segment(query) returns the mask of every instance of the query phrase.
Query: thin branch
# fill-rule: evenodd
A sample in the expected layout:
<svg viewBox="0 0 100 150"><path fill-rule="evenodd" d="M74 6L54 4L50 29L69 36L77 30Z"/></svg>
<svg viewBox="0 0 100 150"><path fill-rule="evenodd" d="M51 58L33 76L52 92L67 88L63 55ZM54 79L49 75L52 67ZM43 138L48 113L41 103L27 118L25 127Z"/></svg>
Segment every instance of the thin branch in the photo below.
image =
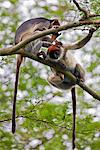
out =
<svg viewBox="0 0 100 150"><path fill-rule="evenodd" d="M65 129L70 130L72 129L65 127L67 126L60 126L59 124L59 126L52 121L43 120L38 118L33 118L29 116L25 115L26 116L22 115L18 115L17 117L16 115L16 118L20 118L20 117L29 119L34 120L38 122L41 122L52 125L62 128L67 128ZM1 123L5 122L10 121L13 119L11 118L7 118L9 119L0 120L0 124Z"/></svg>
<svg viewBox="0 0 100 150"><path fill-rule="evenodd" d="M94 17L100 17L100 14L93 14L89 13L86 9L82 8L77 2L76 0L73 0L74 5L75 4L79 11L83 12L84 14L84 15L80 20L88 19Z"/></svg>
<svg viewBox="0 0 100 150"><path fill-rule="evenodd" d="M80 12L81 10L84 14L84 17L81 19L85 18L83 19L87 19L89 16L89 12L83 8L81 7L80 6L76 1L77 0L73 0L73 4L74 3Z"/></svg>
<svg viewBox="0 0 100 150"><path fill-rule="evenodd" d="M0 120L0 123L10 121L13 119L9 118L8 119Z"/></svg>
<svg viewBox="0 0 100 150"><path fill-rule="evenodd" d="M89 14L89 18L96 17L100 17L100 14Z"/></svg>
<svg viewBox="0 0 100 150"><path fill-rule="evenodd" d="M38 122L42 122L49 125L58 127L58 128L62 129L66 129L70 131L73 129L70 128L65 126L59 125L55 123L52 121L43 120L41 119L28 116L27 115L29 114L24 115L26 116L22 115L19 115L15 117L18 118L24 118L34 120ZM13 120L11 118L7 118L9 119L0 120L0 124L1 123L7 122ZM81 134L85 133L83 134L87 133L91 133L91 130L87 130L81 133L78 129L77 133L80 134Z"/></svg>
<svg viewBox="0 0 100 150"><path fill-rule="evenodd" d="M0 49L0 56L4 56L16 54L18 53L16 52L27 44L34 40L35 40L46 35L53 34L53 33L61 31L70 29L71 28L77 27L85 25L95 25L99 27L100 27L100 20L91 20L93 21L89 20L83 20L85 21L80 21L67 24L59 27L60 28L54 29L49 29L38 34L34 35L34 36L29 38L24 41L21 42L16 45L11 47L5 48Z"/></svg>

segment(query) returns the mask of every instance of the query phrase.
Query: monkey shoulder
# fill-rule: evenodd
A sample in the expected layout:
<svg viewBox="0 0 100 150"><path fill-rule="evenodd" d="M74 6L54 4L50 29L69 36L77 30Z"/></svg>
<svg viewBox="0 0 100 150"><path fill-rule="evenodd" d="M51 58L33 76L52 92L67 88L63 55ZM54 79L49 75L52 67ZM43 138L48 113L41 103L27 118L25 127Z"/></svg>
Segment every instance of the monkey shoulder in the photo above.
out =
<svg viewBox="0 0 100 150"><path fill-rule="evenodd" d="M70 67L75 68L75 67L77 63L77 62L74 56L73 55L70 51L67 51L65 58L65 63L67 67Z"/></svg>

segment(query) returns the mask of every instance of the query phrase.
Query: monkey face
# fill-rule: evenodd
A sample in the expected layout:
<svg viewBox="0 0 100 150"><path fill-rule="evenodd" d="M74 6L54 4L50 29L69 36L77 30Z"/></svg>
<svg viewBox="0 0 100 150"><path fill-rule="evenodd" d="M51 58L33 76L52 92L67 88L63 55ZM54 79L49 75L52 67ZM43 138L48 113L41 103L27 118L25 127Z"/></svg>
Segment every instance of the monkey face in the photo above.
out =
<svg viewBox="0 0 100 150"><path fill-rule="evenodd" d="M55 43L56 44L51 45L48 49L47 54L49 57L51 59L55 61L57 61L63 58L64 52L62 48L62 43L56 40Z"/></svg>
<svg viewBox="0 0 100 150"><path fill-rule="evenodd" d="M56 51L52 51L48 53L49 57L52 59L58 59L60 56L60 50L54 50Z"/></svg>

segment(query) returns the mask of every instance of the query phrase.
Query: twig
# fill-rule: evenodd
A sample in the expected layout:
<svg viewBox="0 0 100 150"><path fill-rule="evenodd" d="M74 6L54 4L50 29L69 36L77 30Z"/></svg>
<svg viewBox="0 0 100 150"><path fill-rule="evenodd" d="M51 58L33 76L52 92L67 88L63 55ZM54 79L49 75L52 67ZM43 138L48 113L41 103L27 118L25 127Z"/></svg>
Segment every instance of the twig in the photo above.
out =
<svg viewBox="0 0 100 150"><path fill-rule="evenodd" d="M73 0L73 4L74 3L80 12L81 10L84 14L84 18L83 16L81 20L83 20L83 18L86 19L89 17L89 12L83 8L81 7L80 6L76 1L77 0Z"/></svg>
<svg viewBox="0 0 100 150"><path fill-rule="evenodd" d="M67 129L69 131L73 130L72 129L68 127L60 125L57 124L52 121L43 120L38 118L27 116L29 114L24 115L26 116L22 115L19 115L15 117L18 118L24 118L34 120L38 122L42 122L46 124L50 124L49 125L55 126L62 129ZM91 133L91 130L87 130L81 133L78 129L77 133L80 134ZM7 118L9 119L0 120L0 123L4 123L5 122L13 120L11 118Z"/></svg>
<svg viewBox="0 0 100 150"><path fill-rule="evenodd" d="M94 17L100 17L100 14L93 14L89 13L86 9L82 8L77 2L76 0L73 0L74 5L75 4L79 11L83 12L84 14L84 15L80 20L88 19Z"/></svg>
<svg viewBox="0 0 100 150"><path fill-rule="evenodd" d="M94 17L100 17L100 14L89 14L89 18Z"/></svg>
<svg viewBox="0 0 100 150"><path fill-rule="evenodd" d="M0 120L0 123L10 121L13 119L9 118L8 119Z"/></svg>

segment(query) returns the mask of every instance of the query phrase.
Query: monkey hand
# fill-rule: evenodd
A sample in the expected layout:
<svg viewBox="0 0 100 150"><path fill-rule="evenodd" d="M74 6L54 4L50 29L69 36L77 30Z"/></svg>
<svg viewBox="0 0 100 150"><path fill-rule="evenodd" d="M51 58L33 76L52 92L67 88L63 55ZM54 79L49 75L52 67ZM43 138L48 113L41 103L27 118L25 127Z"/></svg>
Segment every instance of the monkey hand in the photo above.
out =
<svg viewBox="0 0 100 150"><path fill-rule="evenodd" d="M45 52L43 51L37 53L37 57L41 58L46 59L47 56Z"/></svg>
<svg viewBox="0 0 100 150"><path fill-rule="evenodd" d="M61 33L56 32L54 33L53 33L51 38L53 42L54 41L55 41L57 37L61 35Z"/></svg>
<svg viewBox="0 0 100 150"><path fill-rule="evenodd" d="M54 34L56 37L56 38L62 34L60 33L56 32L58 33L54 33Z"/></svg>

